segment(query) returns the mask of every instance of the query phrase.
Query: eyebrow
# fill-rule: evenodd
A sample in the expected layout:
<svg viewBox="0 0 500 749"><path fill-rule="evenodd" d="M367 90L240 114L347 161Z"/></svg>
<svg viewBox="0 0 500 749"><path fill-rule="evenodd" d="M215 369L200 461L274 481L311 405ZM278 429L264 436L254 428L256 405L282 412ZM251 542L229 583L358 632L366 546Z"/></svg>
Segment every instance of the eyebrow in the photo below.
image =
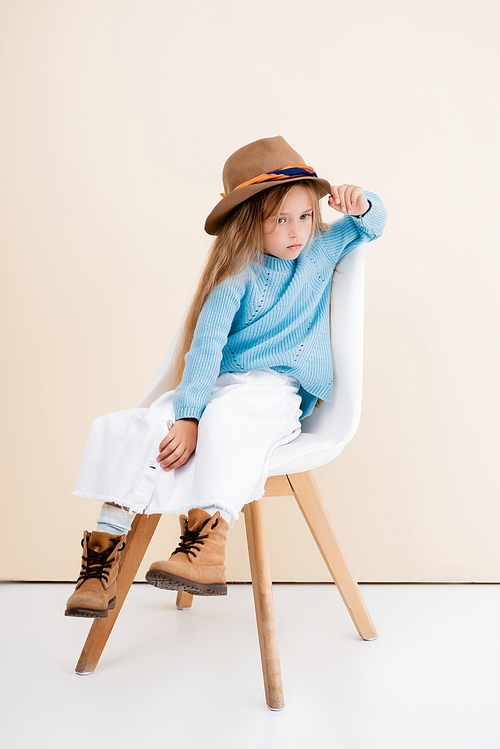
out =
<svg viewBox="0 0 500 749"><path fill-rule="evenodd" d="M301 214L305 213L312 212L313 209L311 208L309 208L302 211ZM280 214L285 216L290 215L290 212L285 212L281 211Z"/></svg>

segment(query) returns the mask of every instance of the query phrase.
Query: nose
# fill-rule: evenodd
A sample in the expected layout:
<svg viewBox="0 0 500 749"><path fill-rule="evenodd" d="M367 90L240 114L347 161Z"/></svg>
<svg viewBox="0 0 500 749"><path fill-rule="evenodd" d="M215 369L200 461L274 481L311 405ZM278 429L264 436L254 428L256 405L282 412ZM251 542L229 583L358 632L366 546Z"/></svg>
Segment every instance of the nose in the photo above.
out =
<svg viewBox="0 0 500 749"><path fill-rule="evenodd" d="M289 236L292 238L296 238L298 233L296 222L292 221L291 221L289 225Z"/></svg>

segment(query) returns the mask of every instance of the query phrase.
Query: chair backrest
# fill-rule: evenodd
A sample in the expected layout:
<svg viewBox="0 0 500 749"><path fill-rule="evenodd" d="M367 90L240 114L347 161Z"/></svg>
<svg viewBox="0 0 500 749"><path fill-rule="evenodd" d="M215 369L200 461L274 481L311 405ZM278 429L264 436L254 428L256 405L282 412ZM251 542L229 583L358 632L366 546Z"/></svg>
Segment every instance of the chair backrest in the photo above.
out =
<svg viewBox="0 0 500 749"><path fill-rule="evenodd" d="M148 407L161 395L167 391L167 384L170 368L173 363L174 355L182 330L184 320L179 327L168 349L152 382L147 391L135 405L135 407Z"/></svg>
<svg viewBox="0 0 500 749"><path fill-rule="evenodd" d="M334 381L332 394L329 402L322 402L302 424L302 432L318 434L333 441L338 445L348 443L355 434L360 420L361 408L363 364L364 304L365 246L360 244L346 255L337 265L332 284L332 302L331 335L334 370Z"/></svg>
<svg viewBox="0 0 500 749"><path fill-rule="evenodd" d="M310 416L302 421L303 433L316 434L342 447L352 439L359 423L361 408L363 354L364 282L365 254L364 244L360 244L348 253L337 266L332 283L332 348L335 375L332 395L329 402L322 402ZM151 385L135 407L147 407L157 398L166 391L166 384L175 349L182 329L182 323L167 351Z"/></svg>

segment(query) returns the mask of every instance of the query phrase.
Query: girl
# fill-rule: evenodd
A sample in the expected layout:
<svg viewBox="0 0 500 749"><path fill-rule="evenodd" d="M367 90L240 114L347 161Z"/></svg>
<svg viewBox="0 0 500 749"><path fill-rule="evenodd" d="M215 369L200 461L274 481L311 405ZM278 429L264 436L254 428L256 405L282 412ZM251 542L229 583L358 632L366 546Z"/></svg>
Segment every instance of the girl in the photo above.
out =
<svg viewBox="0 0 500 749"><path fill-rule="evenodd" d="M96 532L84 532L82 568L75 591L67 603L67 616L105 617L113 606L120 556L135 513L181 513L181 542L167 561L154 562L145 578L154 586L202 595L226 595L225 548L229 523L246 503L262 498L271 454L277 446L292 441L300 431L300 420L309 415L319 399L329 400L333 382L329 310L331 279L337 262L357 244L380 237L386 220L386 211L378 196L355 185L332 186L314 172L281 136L251 142L231 155L223 168L224 195L208 217L204 229L216 236L185 322L166 391L151 406L112 413L94 420L74 495L104 501ZM346 216L331 225L322 224L319 199L329 194L329 206Z"/></svg>

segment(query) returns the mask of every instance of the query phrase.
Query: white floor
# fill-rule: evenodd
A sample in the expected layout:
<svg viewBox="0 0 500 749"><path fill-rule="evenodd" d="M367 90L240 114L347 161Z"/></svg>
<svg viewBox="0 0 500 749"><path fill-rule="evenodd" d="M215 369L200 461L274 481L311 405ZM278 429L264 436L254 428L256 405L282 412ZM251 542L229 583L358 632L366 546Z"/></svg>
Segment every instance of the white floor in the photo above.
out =
<svg viewBox="0 0 500 749"><path fill-rule="evenodd" d="M494 749L500 748L500 643L500 585L362 585L362 592L381 636L374 642L360 640L334 585L274 585L286 706L282 712L271 712L265 705L251 586L231 585L227 598L195 598L192 610L177 611L174 593L134 584L94 675L78 678L74 670L90 621L63 617L64 603L74 586L63 584L5 584L0 586L2 639L1 646L0 742L10 749L174 748L183 749L237 749L333 747L340 749Z"/></svg>

